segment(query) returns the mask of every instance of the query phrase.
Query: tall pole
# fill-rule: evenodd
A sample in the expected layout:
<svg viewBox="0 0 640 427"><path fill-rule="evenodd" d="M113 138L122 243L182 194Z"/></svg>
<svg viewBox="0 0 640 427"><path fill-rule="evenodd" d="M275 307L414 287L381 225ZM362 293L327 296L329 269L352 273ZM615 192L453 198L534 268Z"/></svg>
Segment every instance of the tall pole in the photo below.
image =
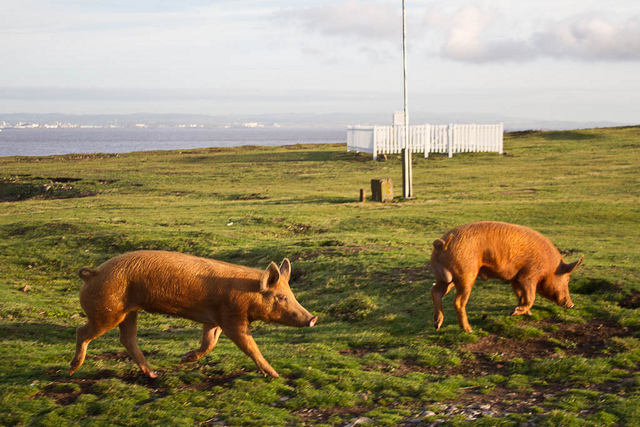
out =
<svg viewBox="0 0 640 427"><path fill-rule="evenodd" d="M402 149L403 177L403 199L413 198L412 171L412 155L409 140L409 125L408 102L407 66L406 32L406 23L405 0L402 0L402 17L403 39L403 69L404 91L404 148Z"/></svg>

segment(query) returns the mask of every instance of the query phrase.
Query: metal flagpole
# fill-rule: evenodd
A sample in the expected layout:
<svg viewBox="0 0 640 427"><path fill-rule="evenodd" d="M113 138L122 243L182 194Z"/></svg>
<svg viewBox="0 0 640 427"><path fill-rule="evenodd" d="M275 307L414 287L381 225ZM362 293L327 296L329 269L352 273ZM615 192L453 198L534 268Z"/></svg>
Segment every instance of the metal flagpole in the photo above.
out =
<svg viewBox="0 0 640 427"><path fill-rule="evenodd" d="M404 146L402 150L403 178L403 198L413 198L412 171L412 154L409 141L409 126L408 103L407 65L406 42L406 22L405 1L402 0L402 17L403 39L403 67L404 89Z"/></svg>

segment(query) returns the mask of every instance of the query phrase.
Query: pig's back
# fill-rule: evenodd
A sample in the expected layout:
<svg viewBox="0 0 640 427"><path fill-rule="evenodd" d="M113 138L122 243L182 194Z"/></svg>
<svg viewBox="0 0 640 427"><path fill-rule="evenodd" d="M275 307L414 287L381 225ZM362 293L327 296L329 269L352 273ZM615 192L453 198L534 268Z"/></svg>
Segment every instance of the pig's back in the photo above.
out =
<svg viewBox="0 0 640 427"><path fill-rule="evenodd" d="M556 256L557 250L547 238L537 231L520 225L501 222L483 221L466 224L451 230L452 238L449 247L453 257L469 264L477 264L477 268L488 268L500 276L508 277L513 275L523 268L536 268L542 264L552 263ZM448 238L447 234L442 239Z"/></svg>
<svg viewBox="0 0 640 427"><path fill-rule="evenodd" d="M114 297L119 297L127 306L144 308L149 311L170 312L175 310L196 309L203 305L209 305L226 300L231 292L248 290L260 279L261 271L254 269L176 252L156 251L137 251L118 256L107 261L96 269L97 276L92 280L93 290Z"/></svg>

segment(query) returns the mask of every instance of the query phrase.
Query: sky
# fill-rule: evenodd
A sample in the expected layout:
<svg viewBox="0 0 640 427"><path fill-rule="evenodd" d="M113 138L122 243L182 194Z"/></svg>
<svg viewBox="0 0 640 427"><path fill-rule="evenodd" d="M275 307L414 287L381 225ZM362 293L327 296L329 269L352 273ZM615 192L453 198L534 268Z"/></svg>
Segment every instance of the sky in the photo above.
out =
<svg viewBox="0 0 640 427"><path fill-rule="evenodd" d="M390 113L403 109L402 30L402 0L241 0L217 1L191 0L0 0L0 113L128 114L141 112L227 115L355 113L359 114ZM466 113L551 120L640 123L640 4L639 0L480 0L474 1L406 0L409 113L450 114Z"/></svg>

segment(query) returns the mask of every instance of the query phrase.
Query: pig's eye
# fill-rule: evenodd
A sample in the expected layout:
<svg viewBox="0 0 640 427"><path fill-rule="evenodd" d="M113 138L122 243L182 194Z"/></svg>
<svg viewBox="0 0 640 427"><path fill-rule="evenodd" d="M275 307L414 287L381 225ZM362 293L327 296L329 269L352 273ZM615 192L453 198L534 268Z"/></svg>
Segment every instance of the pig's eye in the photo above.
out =
<svg viewBox="0 0 640 427"><path fill-rule="evenodd" d="M287 296L283 295L276 296L276 298L277 302L286 303L287 301Z"/></svg>

